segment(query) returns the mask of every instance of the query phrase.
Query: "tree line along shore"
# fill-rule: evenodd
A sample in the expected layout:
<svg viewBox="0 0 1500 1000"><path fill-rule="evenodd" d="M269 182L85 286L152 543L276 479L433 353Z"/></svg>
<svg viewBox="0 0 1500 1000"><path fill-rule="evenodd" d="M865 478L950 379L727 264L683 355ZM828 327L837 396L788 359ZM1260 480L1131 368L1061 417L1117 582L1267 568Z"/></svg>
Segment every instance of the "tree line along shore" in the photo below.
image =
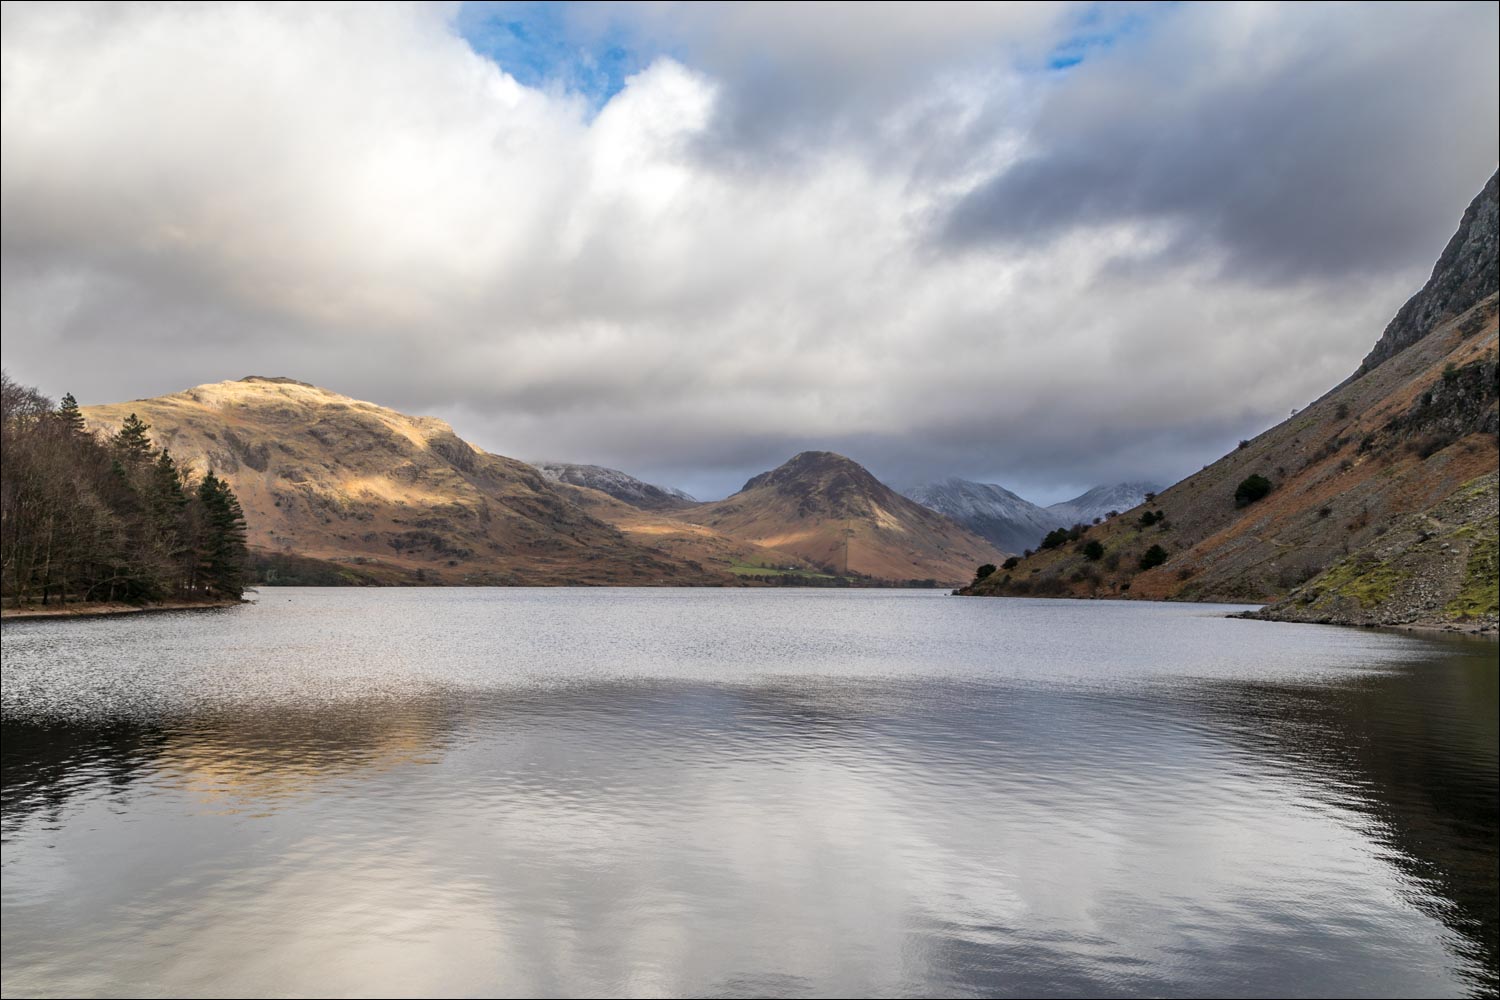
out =
<svg viewBox="0 0 1500 1000"><path fill-rule="evenodd" d="M105 438L90 433L71 394L58 404L0 372L0 446L4 467L0 485L0 598L9 618L113 613L150 607L190 607L239 603L247 583L246 525L241 505L225 481L210 471L180 467L167 450L153 446L147 425L132 415L116 433Z"/></svg>

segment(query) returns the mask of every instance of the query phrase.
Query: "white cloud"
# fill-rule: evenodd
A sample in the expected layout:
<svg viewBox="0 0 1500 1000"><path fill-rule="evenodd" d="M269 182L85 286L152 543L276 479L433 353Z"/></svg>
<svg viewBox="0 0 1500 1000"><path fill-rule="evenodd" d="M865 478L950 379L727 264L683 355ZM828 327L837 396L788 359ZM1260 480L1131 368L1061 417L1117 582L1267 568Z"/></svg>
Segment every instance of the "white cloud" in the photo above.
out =
<svg viewBox="0 0 1500 1000"><path fill-rule="evenodd" d="M1106 160L1122 135L1138 150L1153 120L1186 130L1191 113L1100 120L1088 96L1117 82L1154 94L1142 53L1164 44L1208 46L1195 60L1235 59L1235 113L1262 122L1256 95L1340 94L1383 67L1410 76L1422 63L1385 45L1411 18L1364 11L1348 67L1332 49L1311 82L1264 78L1245 42L1298 28L1297 8L1244 13L1155 14L1172 24L1138 44L1128 32L1072 75L1037 71L1048 49L1078 25L1075 10L1043 6L944 19L922 9L715 7L586 9L680 50L651 62L595 114L580 97L522 86L456 36L447 7L407 6L5 5L3 31L3 201L5 362L15 377L95 401L137 397L251 373L290 375L398 407L448 415L471 440L502 453L606 462L712 494L808 445L847 450L893 479L941 473L997 476L1039 492L1123 477L1172 479L1345 376L1435 258L1430 232L1447 232L1494 163L1461 144L1462 160L1407 172L1413 199L1441 217L1413 235L1397 229L1378 269L1248 283L1234 278L1235 238L1201 199L1163 218L1140 206L1049 226L1047 242L944 247L937 235L962 194L1069 141ZM1486 129L1467 98L1437 109L1413 104L1359 119L1431 138ZM1461 35L1493 35L1493 10L1458 8L1418 38L1432 60ZM1318 178L1360 174L1362 147L1264 151L1265 156L1316 156ZM1171 252L1196 211L1208 219L1190 257ZM1494 58L1471 72L1493 94ZM1250 164L1226 188L1268 176Z"/></svg>

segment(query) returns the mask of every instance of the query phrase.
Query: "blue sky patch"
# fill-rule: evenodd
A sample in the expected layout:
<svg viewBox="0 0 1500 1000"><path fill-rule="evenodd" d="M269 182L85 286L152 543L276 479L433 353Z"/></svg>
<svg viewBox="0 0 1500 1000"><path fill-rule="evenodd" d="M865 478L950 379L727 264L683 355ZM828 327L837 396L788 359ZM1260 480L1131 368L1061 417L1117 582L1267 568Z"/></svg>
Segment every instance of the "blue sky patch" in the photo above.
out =
<svg viewBox="0 0 1500 1000"><path fill-rule="evenodd" d="M1095 55L1113 48L1120 42L1147 29L1156 18L1177 5L1173 3L1164 3L1142 8L1118 8L1109 4L1094 4L1079 14L1073 33L1055 48L1047 60L1047 68L1054 71L1065 71L1078 65Z"/></svg>
<svg viewBox="0 0 1500 1000"><path fill-rule="evenodd" d="M627 77L641 70L655 53L638 53L618 26L604 21L581 23L573 4L534 2L469 2L461 5L456 23L457 30L475 52L491 60L524 85L541 89L557 89L584 97L596 110L622 89Z"/></svg>

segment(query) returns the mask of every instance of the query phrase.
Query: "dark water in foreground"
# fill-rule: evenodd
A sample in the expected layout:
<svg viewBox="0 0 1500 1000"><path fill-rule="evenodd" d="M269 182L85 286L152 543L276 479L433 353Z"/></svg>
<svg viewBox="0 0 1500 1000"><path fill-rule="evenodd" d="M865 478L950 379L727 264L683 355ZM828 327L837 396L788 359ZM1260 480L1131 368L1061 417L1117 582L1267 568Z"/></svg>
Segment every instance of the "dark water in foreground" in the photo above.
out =
<svg viewBox="0 0 1500 1000"><path fill-rule="evenodd" d="M912 591L265 590L252 608L103 620L7 624L3 637L3 991L8 995L658 995L1456 995L1496 992L1497 697L1495 645L1222 619L1223 607L962 599Z"/></svg>

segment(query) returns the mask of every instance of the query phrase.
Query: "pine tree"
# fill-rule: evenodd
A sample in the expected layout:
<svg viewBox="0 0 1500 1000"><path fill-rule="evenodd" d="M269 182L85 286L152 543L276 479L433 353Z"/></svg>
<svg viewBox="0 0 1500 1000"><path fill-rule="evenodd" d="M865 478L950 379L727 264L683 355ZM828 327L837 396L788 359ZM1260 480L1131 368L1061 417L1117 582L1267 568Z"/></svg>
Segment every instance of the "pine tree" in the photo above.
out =
<svg viewBox="0 0 1500 1000"><path fill-rule="evenodd" d="M142 465L149 460L154 451L148 434L149 426L132 413L126 419L112 441L113 447L126 465Z"/></svg>
<svg viewBox="0 0 1500 1000"><path fill-rule="evenodd" d="M75 398L71 393L66 393L62 399L58 414L60 420L63 426L70 435L82 436L86 431L86 424Z"/></svg>
<svg viewBox="0 0 1500 1000"><path fill-rule="evenodd" d="M155 599L163 595L162 555L151 507L152 467L155 453L148 434L149 426L132 412L109 442L112 459L104 497L118 519L122 549L117 552L109 579L108 599L135 602Z"/></svg>
<svg viewBox="0 0 1500 1000"><path fill-rule="evenodd" d="M203 586L217 596L239 598L243 592L245 584L245 568L247 559L245 519L240 504L228 485L209 471L199 486L197 496L202 509L203 528L199 551L200 580Z"/></svg>
<svg viewBox="0 0 1500 1000"><path fill-rule="evenodd" d="M147 479L146 499L153 523L162 531L178 529L182 511L189 501L181 473L169 451L164 449L158 454Z"/></svg>
<svg viewBox="0 0 1500 1000"><path fill-rule="evenodd" d="M170 588L180 593L186 591L192 572L192 547L186 524L185 512L190 499L184 487L182 476L169 451L164 449L158 455L151 468L146 498L151 525Z"/></svg>

